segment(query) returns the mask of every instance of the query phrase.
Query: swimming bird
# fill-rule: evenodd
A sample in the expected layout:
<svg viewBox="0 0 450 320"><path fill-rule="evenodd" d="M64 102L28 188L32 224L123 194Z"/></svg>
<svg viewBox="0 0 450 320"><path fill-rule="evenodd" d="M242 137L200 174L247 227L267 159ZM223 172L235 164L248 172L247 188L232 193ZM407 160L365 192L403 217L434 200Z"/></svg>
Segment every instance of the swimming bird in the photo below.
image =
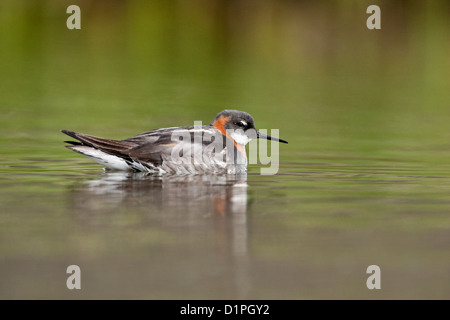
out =
<svg viewBox="0 0 450 320"><path fill-rule="evenodd" d="M66 130L60 131L78 141L64 141L69 144L67 148L84 155L102 165L107 169L159 173L183 174L226 173L231 174L247 172L247 158L245 146L251 140L257 138L277 141L284 143L289 143L287 141L264 134L255 129L253 116L245 112L236 110L224 110L218 114L209 125L202 126L200 125L155 129L124 140L112 140Z"/></svg>

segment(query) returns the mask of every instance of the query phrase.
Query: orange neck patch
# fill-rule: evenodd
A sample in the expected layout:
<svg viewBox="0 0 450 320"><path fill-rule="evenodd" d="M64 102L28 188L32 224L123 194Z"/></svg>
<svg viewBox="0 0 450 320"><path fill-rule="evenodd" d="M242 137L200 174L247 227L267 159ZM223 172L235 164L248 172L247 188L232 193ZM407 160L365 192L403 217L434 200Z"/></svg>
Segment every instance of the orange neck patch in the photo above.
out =
<svg viewBox="0 0 450 320"><path fill-rule="evenodd" d="M231 118L232 117L227 117L221 116L213 122L213 127L220 131L224 136L228 136L227 135L225 128L226 123L228 123Z"/></svg>
<svg viewBox="0 0 450 320"><path fill-rule="evenodd" d="M221 116L213 122L213 127L220 131L223 135L232 141L233 141L235 147L246 157L245 147L239 144L229 135L228 134L225 129L225 125L230 121L231 117L227 117Z"/></svg>

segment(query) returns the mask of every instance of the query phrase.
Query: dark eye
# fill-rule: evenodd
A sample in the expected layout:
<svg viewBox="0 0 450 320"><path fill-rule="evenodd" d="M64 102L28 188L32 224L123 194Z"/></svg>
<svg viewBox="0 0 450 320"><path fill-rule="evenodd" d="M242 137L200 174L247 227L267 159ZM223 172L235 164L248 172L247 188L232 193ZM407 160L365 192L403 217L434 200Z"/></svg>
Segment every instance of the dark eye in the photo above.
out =
<svg viewBox="0 0 450 320"><path fill-rule="evenodd" d="M245 124L241 121L239 122L237 122L234 124L240 127L244 127L247 125Z"/></svg>

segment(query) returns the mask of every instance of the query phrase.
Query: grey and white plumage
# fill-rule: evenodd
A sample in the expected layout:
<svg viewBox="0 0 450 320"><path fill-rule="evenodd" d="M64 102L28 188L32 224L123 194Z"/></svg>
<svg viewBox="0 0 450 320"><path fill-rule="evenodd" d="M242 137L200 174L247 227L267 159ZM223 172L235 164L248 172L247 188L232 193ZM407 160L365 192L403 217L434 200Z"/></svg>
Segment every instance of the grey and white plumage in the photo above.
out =
<svg viewBox="0 0 450 320"><path fill-rule="evenodd" d="M255 129L253 118L247 113L235 110L223 110L208 126L198 126L163 128L149 131L124 140L115 140L102 138L66 130L62 130L62 132L78 141L65 141L70 144L67 148L84 155L109 169L160 173L183 174L216 173L242 173L247 171L247 161L245 146L252 138L260 138L273 139L286 143L286 141L261 134Z"/></svg>

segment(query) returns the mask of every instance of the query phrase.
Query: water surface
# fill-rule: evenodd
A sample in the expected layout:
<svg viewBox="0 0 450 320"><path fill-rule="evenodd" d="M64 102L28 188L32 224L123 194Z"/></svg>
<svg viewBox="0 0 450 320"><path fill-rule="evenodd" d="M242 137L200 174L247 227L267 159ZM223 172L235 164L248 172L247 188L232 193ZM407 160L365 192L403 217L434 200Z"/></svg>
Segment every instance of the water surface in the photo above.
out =
<svg viewBox="0 0 450 320"><path fill-rule="evenodd" d="M448 298L449 242L449 201L450 175L428 171L413 164L383 163L371 166L357 166L336 160L319 163L282 163L280 174L273 176L260 176L256 167L245 176L155 176L136 173L104 172L86 161L51 161L29 159L34 165L11 166L2 175L2 273L2 296L6 298L100 298L201 299L260 298L287 299L322 298ZM65 268L72 264L80 265L82 272L82 291L74 292L65 289ZM366 268L374 263L382 268L382 290L377 294L366 288Z"/></svg>

